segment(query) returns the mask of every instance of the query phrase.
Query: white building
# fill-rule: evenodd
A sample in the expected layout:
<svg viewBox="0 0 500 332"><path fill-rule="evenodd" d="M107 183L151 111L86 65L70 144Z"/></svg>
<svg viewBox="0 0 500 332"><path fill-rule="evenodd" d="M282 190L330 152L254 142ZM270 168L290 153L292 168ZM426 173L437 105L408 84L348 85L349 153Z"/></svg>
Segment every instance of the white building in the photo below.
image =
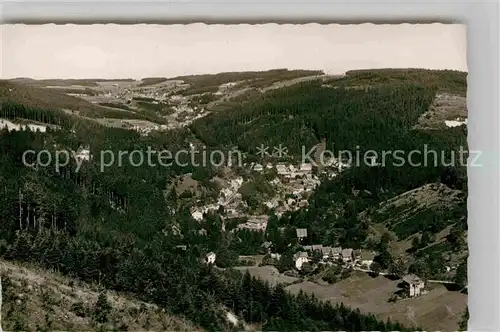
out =
<svg viewBox="0 0 500 332"><path fill-rule="evenodd" d="M309 262L309 260L307 252L299 252L294 255L295 263L295 267L299 270L301 270L302 266L304 263Z"/></svg>
<svg viewBox="0 0 500 332"><path fill-rule="evenodd" d="M14 123L8 120L4 119L0 119L0 129L7 128L8 131L12 131L12 130L16 131L27 130L28 128L32 131L36 132L37 131L42 132L46 132L46 126L31 124L26 124L28 125Z"/></svg>
<svg viewBox="0 0 500 332"><path fill-rule="evenodd" d="M312 164L308 163L302 163L300 166L300 172L304 173L308 173L312 171Z"/></svg>
<svg viewBox="0 0 500 332"><path fill-rule="evenodd" d="M196 211L192 212L192 216L195 220L199 221L203 220L203 213L200 211Z"/></svg>
<svg viewBox="0 0 500 332"><path fill-rule="evenodd" d="M206 255L205 262L208 264L214 264L216 259L216 254L212 252L211 252Z"/></svg>
<svg viewBox="0 0 500 332"><path fill-rule="evenodd" d="M284 175L289 174L289 170L287 169L286 165L282 164L278 164L277 163L276 168L278 175Z"/></svg>
<svg viewBox="0 0 500 332"><path fill-rule="evenodd" d="M281 254L277 253L272 253L270 254L271 258L278 260L280 260L281 256Z"/></svg>
<svg viewBox="0 0 500 332"><path fill-rule="evenodd" d="M257 163L257 165L256 163L253 167L253 170L257 172L261 172L263 171L263 167L262 165Z"/></svg>
<svg viewBox="0 0 500 332"><path fill-rule="evenodd" d="M89 147L85 147L87 148L80 148L76 155L75 156L78 160L82 160L89 161L91 158Z"/></svg>
<svg viewBox="0 0 500 332"><path fill-rule="evenodd" d="M411 298L412 297L420 296L425 287L425 285L424 281L417 276L413 274L410 274L403 277L403 280L407 286L408 290L408 294Z"/></svg>

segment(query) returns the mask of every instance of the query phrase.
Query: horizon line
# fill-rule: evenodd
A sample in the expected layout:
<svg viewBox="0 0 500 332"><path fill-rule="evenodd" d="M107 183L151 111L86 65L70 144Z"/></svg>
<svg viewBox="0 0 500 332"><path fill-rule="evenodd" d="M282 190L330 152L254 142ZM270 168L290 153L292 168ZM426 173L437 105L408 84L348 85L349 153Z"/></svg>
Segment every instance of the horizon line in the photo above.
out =
<svg viewBox="0 0 500 332"><path fill-rule="evenodd" d="M32 80L36 81L51 80L77 80L100 81L140 81L151 78L164 78L167 80L174 80L179 78L188 76L217 75L229 73L267 72L279 70L294 71L321 71L323 76L345 76L348 72L361 71L372 71L395 70L416 70L439 71L451 71L464 73L468 74L468 70L466 71L457 69L443 68L438 69L436 68L414 67L392 67L374 68L371 67L367 68L360 68L350 69L341 73L326 73L324 69L305 69L297 68L293 69L289 68L277 68L257 70L230 71L214 72L208 72L187 74L179 75L171 77L158 75L159 76L148 76L139 78L125 77L101 77L97 78L87 77L83 78L67 77L50 77L38 78L21 76L21 77L0 78L0 80L8 81L17 80Z"/></svg>

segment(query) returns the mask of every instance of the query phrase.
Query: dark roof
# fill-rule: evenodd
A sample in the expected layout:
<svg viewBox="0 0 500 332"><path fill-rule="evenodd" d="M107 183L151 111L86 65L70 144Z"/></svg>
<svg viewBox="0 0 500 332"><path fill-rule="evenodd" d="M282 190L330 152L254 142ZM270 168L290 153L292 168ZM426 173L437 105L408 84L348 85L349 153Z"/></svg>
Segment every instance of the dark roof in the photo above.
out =
<svg viewBox="0 0 500 332"><path fill-rule="evenodd" d="M361 250L359 254L361 260L373 260L376 255L374 252L369 251L365 250Z"/></svg>
<svg viewBox="0 0 500 332"><path fill-rule="evenodd" d="M323 246L321 245L312 245L312 250L315 251L321 251L323 250Z"/></svg>
<svg viewBox="0 0 500 332"><path fill-rule="evenodd" d="M353 249L343 249L341 253L342 256L346 258L347 257L352 257L353 251Z"/></svg>
<svg viewBox="0 0 500 332"><path fill-rule="evenodd" d="M403 281L409 284L416 283L420 283L422 281L419 277L414 274L408 274L403 277Z"/></svg>
<svg viewBox="0 0 500 332"><path fill-rule="evenodd" d="M330 249L332 250L331 251L332 255L336 255L341 254L342 250L342 248L340 247L334 247Z"/></svg>
<svg viewBox="0 0 500 332"><path fill-rule="evenodd" d="M327 254L331 254L331 252L332 248L329 246L325 246L321 248L321 250L324 255Z"/></svg>
<svg viewBox="0 0 500 332"><path fill-rule="evenodd" d="M307 236L307 229L303 228L298 228L297 230L296 228L296 233L298 238L308 237Z"/></svg>

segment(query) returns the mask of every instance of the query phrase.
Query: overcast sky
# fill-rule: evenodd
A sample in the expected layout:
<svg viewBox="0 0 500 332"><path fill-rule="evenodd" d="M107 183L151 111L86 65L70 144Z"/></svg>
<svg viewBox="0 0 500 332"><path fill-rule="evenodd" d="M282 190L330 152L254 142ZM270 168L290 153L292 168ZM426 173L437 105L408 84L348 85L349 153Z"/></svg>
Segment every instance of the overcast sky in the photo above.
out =
<svg viewBox="0 0 500 332"><path fill-rule="evenodd" d="M466 54L466 27L462 25L429 24L425 25L375 25L371 24L353 25L320 25L316 24L298 25L286 24L246 25L206 25L202 24L180 25L47 25L2 25L0 33L2 53L1 78L28 77L39 79L46 78L139 78L155 76L173 77L178 75L212 73L231 71L264 70L276 68L303 69L319 69L331 74L339 74L351 69L370 68L406 68L453 69L467 71Z"/></svg>

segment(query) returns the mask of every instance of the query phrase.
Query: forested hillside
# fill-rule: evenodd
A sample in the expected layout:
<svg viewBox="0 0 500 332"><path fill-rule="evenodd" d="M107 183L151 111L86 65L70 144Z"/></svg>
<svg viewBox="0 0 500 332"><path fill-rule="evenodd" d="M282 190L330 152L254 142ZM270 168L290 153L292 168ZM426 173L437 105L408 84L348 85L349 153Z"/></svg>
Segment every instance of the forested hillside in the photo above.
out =
<svg viewBox="0 0 500 332"><path fill-rule="evenodd" d="M423 143L436 150L448 152L466 144L466 130L462 127L431 131L412 129L420 115L425 112L443 83L427 84L427 79L417 82L403 78L393 82L359 89L325 86L325 82L309 82L256 95L240 106L199 119L190 127L143 135L129 130L108 128L91 121L62 112L51 106L52 100L43 98L41 103L25 103L23 98L2 97L1 118L26 119L56 125L45 132L0 130L0 256L8 260L27 262L58 271L69 277L99 284L108 289L129 294L141 300L152 303L205 329L213 331L237 329L225 319L224 308L228 308L257 329L287 331L293 330L406 331L400 324L379 321L372 315L342 306L331 306L303 293L295 296L285 292L282 286L275 287L232 270L223 270L206 265L200 260L210 251L216 252L219 267L232 266L239 255L255 254L264 240L271 240L285 251L296 242L294 227L308 227L310 236L307 240L358 248L365 246L371 222L385 222L390 227L395 226L377 213L380 203L426 184L438 182L467 194L466 177L463 167L429 165L425 167L395 166L377 167L352 167L334 179L325 179L310 199L309 206L278 218L271 212L266 233L247 230L223 231L221 213L206 214L200 223L190 215L189 194L178 195L171 185L178 176L190 174L204 189L199 201L210 201L218 190L211 180L222 171L211 167L193 167L187 155L188 166L154 167L115 163L102 169L98 161L101 151L169 150L173 153L181 149L188 149L192 141L205 143L209 149L238 146L240 150L254 155L259 144L271 146L285 145L293 157L299 158L303 144L307 151L322 138L327 138L327 149L338 150L402 150L422 149ZM77 150L79 146L89 144L94 159L75 173L75 160L57 171L53 166L32 168L24 166L21 158L25 150L48 150L53 157L61 149ZM432 208L423 218L414 218L432 232L456 223L466 212L463 204L447 213L443 210L439 226L433 226ZM219 81L238 80L237 73L230 73ZM403 237L414 229L399 226L398 231ZM205 88L203 77L192 78L194 90L199 82ZM262 186L245 185L242 191L261 190ZM305 73L284 72L285 78L301 76ZM462 89L460 84L453 81L451 90ZM363 72L358 80L371 80ZM271 75L261 78L267 81L277 79ZM360 218L362 212L373 218ZM187 245L185 252L176 246ZM205 228L206 236L198 231ZM286 232L277 231L286 226Z"/></svg>
<svg viewBox="0 0 500 332"><path fill-rule="evenodd" d="M108 128L54 111L30 108L9 103L1 111L17 118L44 117L44 121L57 123L62 128L45 132L0 130L0 148L1 232L0 253L5 259L34 263L88 282L98 282L104 287L132 294L145 301L154 303L166 309L169 313L182 316L208 330L217 330L230 328L222 313L222 306L233 308L236 314L244 316L249 323L263 324L264 330L317 329L342 330L401 330L397 324L379 322L373 317L342 307L335 308L324 305L306 295L295 298L283 292L282 288L272 289L262 281L243 279L238 273L222 274L206 267L199 261L208 250L218 250L226 244L219 228L207 226L209 233L206 239L191 232L199 227L175 197L165 192L167 182L177 174L197 171L191 168L133 167L126 164L121 167L116 164L100 173L98 163L85 163L77 173L73 162L57 171L52 167L29 168L22 164L21 157L24 151L48 149L54 157L56 149L77 149L80 144L91 144L91 153L97 157L102 149L117 151L134 149L163 148L174 150L186 145L187 131L173 131L166 135L141 136L136 132ZM190 249L185 253L174 248L183 239L169 232L173 224L181 224ZM199 174L209 178L211 171Z"/></svg>
<svg viewBox="0 0 500 332"><path fill-rule="evenodd" d="M308 150L322 138L327 138L327 148L335 151L342 150L355 150L356 146L366 149L378 149L389 146L395 146L400 142L405 142L407 137L401 137L427 108L433 100L433 91L424 87L405 85L393 87L370 88L366 91L342 89L333 89L323 86L319 83L304 83L296 86L267 93L255 102L247 103L231 111L210 115L193 123L192 129L196 135L210 146L225 144L239 146L242 150L255 153L257 147L261 144L272 147L281 144L287 147L291 154L300 155L302 145Z"/></svg>
<svg viewBox="0 0 500 332"><path fill-rule="evenodd" d="M275 70L261 71L237 72L229 72L214 74L180 76L172 78L172 80L181 80L190 85L190 87L182 92L182 94L187 95L197 94L209 92L216 92L219 88L220 85L228 83L239 83L245 87L258 88L269 86L273 83L281 81L293 79L301 77L319 75L323 74L322 71L304 70L273 69Z"/></svg>
<svg viewBox="0 0 500 332"><path fill-rule="evenodd" d="M22 84L11 81L0 80L0 104L2 104L2 108L9 108L9 104L16 104L28 107L46 110L66 110L74 112L81 116L95 118L128 118L148 120L148 117L133 112L129 112L108 108L93 104L80 98L68 95L61 91L55 91L49 88L33 85ZM35 120L41 121L40 118ZM2 113L0 116L5 116Z"/></svg>
<svg viewBox="0 0 500 332"><path fill-rule="evenodd" d="M444 92L456 94L462 96L466 96L467 84L467 73L465 72L450 70L436 70L414 69L369 69L365 70L350 70L345 73L345 77L328 81L332 86L361 87L369 86L390 85L405 83L410 83L423 85L433 89L439 92Z"/></svg>

